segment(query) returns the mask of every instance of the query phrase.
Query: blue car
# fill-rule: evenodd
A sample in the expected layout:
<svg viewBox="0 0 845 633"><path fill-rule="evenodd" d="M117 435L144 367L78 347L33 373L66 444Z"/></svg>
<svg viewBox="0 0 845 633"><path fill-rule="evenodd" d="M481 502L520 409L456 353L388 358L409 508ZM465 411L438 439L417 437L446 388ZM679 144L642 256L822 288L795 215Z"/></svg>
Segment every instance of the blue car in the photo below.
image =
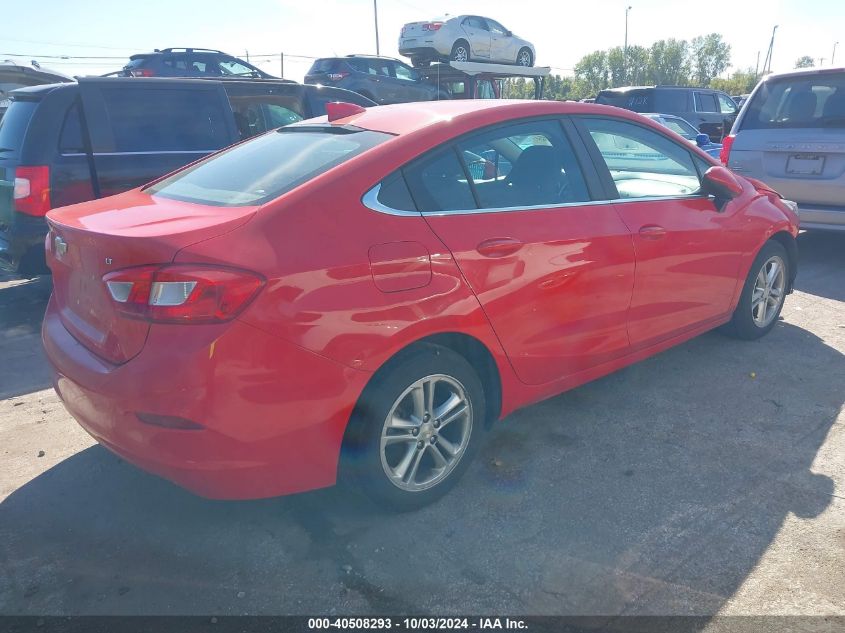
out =
<svg viewBox="0 0 845 633"><path fill-rule="evenodd" d="M642 115L647 117L670 129L697 146L710 155L718 159L723 144L712 142L707 134L699 132L695 127L683 118L673 115L654 113L646 113Z"/></svg>

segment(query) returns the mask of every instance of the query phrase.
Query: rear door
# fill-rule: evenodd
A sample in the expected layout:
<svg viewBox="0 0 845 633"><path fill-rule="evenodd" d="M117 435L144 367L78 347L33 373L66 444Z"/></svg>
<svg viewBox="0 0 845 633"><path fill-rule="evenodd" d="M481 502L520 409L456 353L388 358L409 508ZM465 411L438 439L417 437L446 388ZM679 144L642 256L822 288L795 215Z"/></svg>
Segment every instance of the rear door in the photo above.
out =
<svg viewBox="0 0 845 633"><path fill-rule="evenodd" d="M85 117L88 122L95 165L101 196L112 195L139 186L232 143L239 138L225 92L219 83L202 81L186 82L171 80L118 80L79 81Z"/></svg>
<svg viewBox="0 0 845 633"><path fill-rule="evenodd" d="M709 91L695 91L693 97L694 105L696 116L698 120L698 126L700 131L709 135L712 141L716 142L720 142L724 132L723 117L719 105L716 93Z"/></svg>
<svg viewBox="0 0 845 633"><path fill-rule="evenodd" d="M632 235L636 258L636 278L628 320L628 329L633 349L646 347L703 324L717 320L729 313L742 259L750 247L748 231L737 217L738 205L730 202L720 212L709 197L700 193L701 174L711 164L693 155L690 150L651 128L624 120L584 116L576 119L586 141L592 143L592 151L604 173L617 211Z"/></svg>
<svg viewBox="0 0 845 633"><path fill-rule="evenodd" d="M593 200L588 182L596 186L593 172L584 172L575 150L558 119L541 119L492 127L424 158L403 170L413 197L426 220L453 255L489 319L521 381L536 385L572 375L625 354L629 347L625 321L633 284L634 258L630 234L611 205Z"/></svg>
<svg viewBox="0 0 845 633"><path fill-rule="evenodd" d="M799 213L803 222L845 224L845 76L845 72L839 71L770 79L760 85L747 103L733 132L735 137L729 156L729 167L739 173L760 179L786 197L799 203ZM841 212L841 220L836 219Z"/></svg>
<svg viewBox="0 0 845 633"><path fill-rule="evenodd" d="M486 21L489 29L491 41L491 61L503 63L515 63L517 52L514 48L513 42L513 38L503 26L494 20L487 18Z"/></svg>

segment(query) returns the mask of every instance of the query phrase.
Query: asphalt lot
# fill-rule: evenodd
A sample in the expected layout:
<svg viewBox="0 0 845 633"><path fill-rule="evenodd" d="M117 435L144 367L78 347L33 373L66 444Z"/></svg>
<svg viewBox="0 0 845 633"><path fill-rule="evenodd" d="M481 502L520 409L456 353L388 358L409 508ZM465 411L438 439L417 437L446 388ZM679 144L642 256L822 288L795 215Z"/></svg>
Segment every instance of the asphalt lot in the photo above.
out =
<svg viewBox="0 0 845 633"><path fill-rule="evenodd" d="M459 486L440 503L412 514L387 515L337 489L257 502L220 502L203 500L121 461L91 441L65 412L50 387L38 333L50 280L0 284L0 614L488 614L845 614L845 235L805 234L800 237L801 265L796 292L788 298L781 321L767 338L748 344L710 333L608 377L511 415L493 431L483 452Z"/></svg>

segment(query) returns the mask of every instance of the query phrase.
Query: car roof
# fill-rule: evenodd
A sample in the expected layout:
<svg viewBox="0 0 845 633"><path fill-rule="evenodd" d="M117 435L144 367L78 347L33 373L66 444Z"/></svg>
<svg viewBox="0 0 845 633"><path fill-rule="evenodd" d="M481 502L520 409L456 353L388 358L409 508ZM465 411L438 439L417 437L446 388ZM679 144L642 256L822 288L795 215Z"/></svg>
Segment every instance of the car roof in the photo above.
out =
<svg viewBox="0 0 845 633"><path fill-rule="evenodd" d="M766 81L773 79L777 79L812 75L835 74L845 72L845 67L827 67L823 68L815 68L799 69L787 72L769 74L762 79Z"/></svg>
<svg viewBox="0 0 845 633"><path fill-rule="evenodd" d="M357 127L401 136L432 127L449 127L459 134L481 126L524 117L534 117L548 115L585 114L607 115L633 120L643 120L638 114L617 107L576 102L492 99L488 100L446 100L395 104L369 108L364 111L336 121L337 124L348 124ZM312 124L316 121L327 121L326 116L292 125L296 126ZM655 129L662 129L659 124L654 123Z"/></svg>

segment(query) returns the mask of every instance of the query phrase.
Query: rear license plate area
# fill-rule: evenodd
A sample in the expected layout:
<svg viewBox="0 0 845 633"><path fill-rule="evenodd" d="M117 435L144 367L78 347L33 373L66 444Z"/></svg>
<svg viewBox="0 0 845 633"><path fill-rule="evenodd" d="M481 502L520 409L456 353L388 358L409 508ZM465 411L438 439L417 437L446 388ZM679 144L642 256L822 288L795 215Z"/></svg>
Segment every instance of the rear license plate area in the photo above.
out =
<svg viewBox="0 0 845 633"><path fill-rule="evenodd" d="M786 168L786 174L803 175L822 175L824 166L824 156L812 154L793 154L788 157Z"/></svg>

